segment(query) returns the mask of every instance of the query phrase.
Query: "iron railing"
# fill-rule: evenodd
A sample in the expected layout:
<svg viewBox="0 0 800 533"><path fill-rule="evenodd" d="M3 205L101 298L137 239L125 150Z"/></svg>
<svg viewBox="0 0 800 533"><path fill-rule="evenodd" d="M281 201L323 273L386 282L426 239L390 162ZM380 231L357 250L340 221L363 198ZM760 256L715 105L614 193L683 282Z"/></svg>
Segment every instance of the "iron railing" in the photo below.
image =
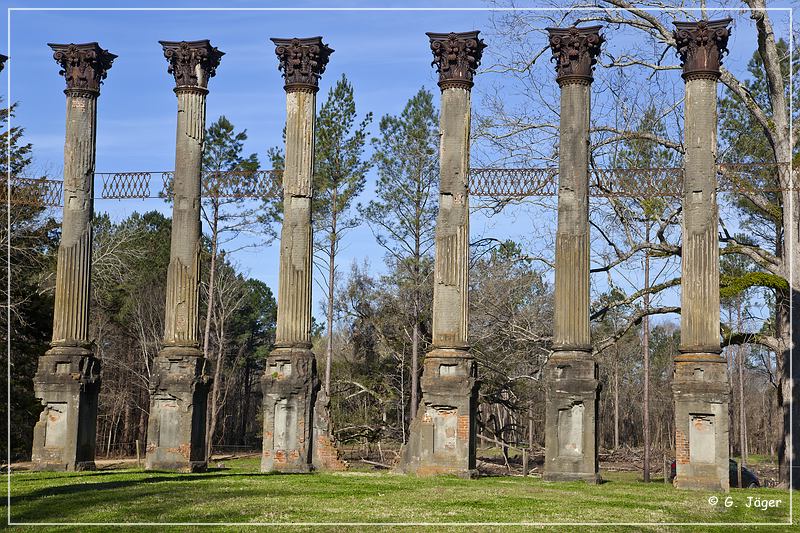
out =
<svg viewBox="0 0 800 533"><path fill-rule="evenodd" d="M207 197L232 198L267 198L279 195L281 172L275 170L237 171L206 172L202 181L202 196ZM163 198L171 197L174 171L160 171L156 172L134 172L96 173L102 182L101 199Z"/></svg>
<svg viewBox="0 0 800 533"><path fill-rule="evenodd" d="M58 180L12 177L9 183L4 175L0 180L0 204L4 205L10 202L15 205L39 207L57 207L62 205L63 193L63 182Z"/></svg>
<svg viewBox="0 0 800 533"><path fill-rule="evenodd" d="M646 197L678 198L682 196L683 169L679 167L660 168L594 168L590 170L590 196L607 198ZM469 178L470 195L498 199L519 199L527 197L545 197L558 195L558 168L471 168ZM242 171L210 172L205 174L202 193L203 197L268 199L280 196L282 172L277 170ZM174 171L132 172L97 173L101 199L170 198L174 176ZM718 165L718 191L744 194L753 193L776 193L781 191L778 178L778 164L746 163L725 163ZM12 178L10 199L12 204L54 207L62 205L63 185L59 180ZM7 202L5 180L1 180L0 201Z"/></svg>

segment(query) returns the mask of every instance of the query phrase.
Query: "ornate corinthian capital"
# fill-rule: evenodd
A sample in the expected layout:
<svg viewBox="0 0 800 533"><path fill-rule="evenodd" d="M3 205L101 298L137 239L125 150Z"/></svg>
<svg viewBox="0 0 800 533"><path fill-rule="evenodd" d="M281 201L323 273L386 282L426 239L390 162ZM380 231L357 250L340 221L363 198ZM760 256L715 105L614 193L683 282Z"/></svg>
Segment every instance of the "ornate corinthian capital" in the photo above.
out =
<svg viewBox="0 0 800 533"><path fill-rule="evenodd" d="M173 74L176 82L176 90L183 87L190 88L207 88L208 80L215 75L217 68L224 53L211 45L209 40L199 40L197 41L182 41L178 42L166 41L159 41L163 48L165 56L169 63L168 73Z"/></svg>
<svg viewBox="0 0 800 533"><path fill-rule="evenodd" d="M48 43L49 47L54 50L54 59L58 62L62 69L59 74L64 76L67 86L66 93L74 92L99 94L101 84L112 64L117 56L101 48L96 42L81 44L58 44Z"/></svg>
<svg viewBox="0 0 800 533"><path fill-rule="evenodd" d="M279 59L279 70L282 71L285 82L284 88L288 92L300 90L314 92L318 91L318 82L325 69L331 54L334 50L322 42L322 36L306 38L270 38L276 46L276 54Z"/></svg>
<svg viewBox="0 0 800 533"><path fill-rule="evenodd" d="M482 57L483 50L487 45L478 37L479 31L457 33L426 33L430 40L430 46L434 56L432 63L437 69L440 78L438 84L442 90L455 87L469 89L474 85L473 77Z"/></svg>
<svg viewBox="0 0 800 533"><path fill-rule="evenodd" d="M601 26L584 27L580 28L574 26L566 28L547 28L549 35L549 42L553 55L551 60L556 63L557 82L560 86L571 83L590 84L593 79L593 67L601 50L602 43L606 40L599 33Z"/></svg>
<svg viewBox="0 0 800 533"><path fill-rule="evenodd" d="M728 26L732 19L726 18L721 20L709 21L703 20L695 22L675 22L676 29L673 34L676 43L677 53L681 59L683 70L682 77L686 80L703 78L717 80L720 75L720 68L722 61L722 55L727 52L727 44L730 33Z"/></svg>

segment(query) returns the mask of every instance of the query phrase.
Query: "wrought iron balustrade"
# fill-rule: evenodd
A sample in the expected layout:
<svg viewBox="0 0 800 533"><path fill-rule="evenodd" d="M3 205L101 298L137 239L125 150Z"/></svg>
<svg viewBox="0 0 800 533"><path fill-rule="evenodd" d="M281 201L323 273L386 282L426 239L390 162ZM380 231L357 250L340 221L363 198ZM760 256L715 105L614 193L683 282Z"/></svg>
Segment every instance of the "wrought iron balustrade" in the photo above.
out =
<svg viewBox="0 0 800 533"><path fill-rule="evenodd" d="M683 170L680 166L661 168L590 168L589 197L614 198L680 198L682 194ZM469 191L472 196L500 199L513 199L558 196L558 168L471 168L469 178ZM255 199L277 197L281 194L281 170L236 170L204 173L202 197ZM95 174L100 190L99 199L124 199L169 198L175 171L157 171L153 172L120 172ZM778 193L783 190L778 179L780 164L748 163L724 163L718 165L718 191L740 194ZM63 200L63 183L59 180L20 178L12 178L10 203L46 207L61 207ZM6 203L6 184L3 178L0 199Z"/></svg>

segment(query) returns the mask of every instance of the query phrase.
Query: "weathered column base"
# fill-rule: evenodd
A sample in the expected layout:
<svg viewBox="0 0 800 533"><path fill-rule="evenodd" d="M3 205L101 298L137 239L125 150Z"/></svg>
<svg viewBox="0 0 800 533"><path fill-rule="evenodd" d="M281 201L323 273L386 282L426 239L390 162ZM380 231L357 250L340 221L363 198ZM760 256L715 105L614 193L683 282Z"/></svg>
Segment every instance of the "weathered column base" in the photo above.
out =
<svg viewBox="0 0 800 533"><path fill-rule="evenodd" d="M589 353L582 351L563 351L553 353L544 370L547 385L546 396L545 456L543 476L544 481L575 481L580 480L595 484L600 482L597 437L597 415L600 385L598 378L598 366Z"/></svg>
<svg viewBox="0 0 800 533"><path fill-rule="evenodd" d="M37 398L41 400L44 408L34 428L32 454L33 470L66 471L95 470L96 422L101 364L88 348L77 346L59 346L51 349L39 358L37 372L34 378L34 389Z"/></svg>
<svg viewBox="0 0 800 533"><path fill-rule="evenodd" d="M332 435L333 430L330 418L330 399L322 389L317 394L313 414L313 431L312 462L314 470L331 472L348 470L348 464L341 459L341 454Z"/></svg>
<svg viewBox="0 0 800 533"><path fill-rule="evenodd" d="M676 488L687 489L729 491L729 422L728 415L730 391L725 360L717 353L685 353L675 358L673 389L675 405L676 439L676 476L673 483Z"/></svg>
<svg viewBox="0 0 800 533"><path fill-rule="evenodd" d="M147 470L162 470L184 472L202 472L207 470L206 443L206 418L208 390L211 380L206 369L206 361L199 350L194 347L165 347L155 359L151 388L151 398L148 428L145 466Z"/></svg>
<svg viewBox="0 0 800 533"><path fill-rule="evenodd" d="M267 358L267 367L262 382L264 419L261 472L306 473L312 471L312 433L313 407L320 384L317 376L315 356L309 348L278 347Z"/></svg>
<svg viewBox="0 0 800 533"><path fill-rule="evenodd" d="M409 440L401 453L400 471L418 476L451 475L467 478L477 477L476 460L476 436L475 421L479 384L477 377L477 364L465 349L435 349L426 355L421 383L422 398L415 417L411 424Z"/></svg>

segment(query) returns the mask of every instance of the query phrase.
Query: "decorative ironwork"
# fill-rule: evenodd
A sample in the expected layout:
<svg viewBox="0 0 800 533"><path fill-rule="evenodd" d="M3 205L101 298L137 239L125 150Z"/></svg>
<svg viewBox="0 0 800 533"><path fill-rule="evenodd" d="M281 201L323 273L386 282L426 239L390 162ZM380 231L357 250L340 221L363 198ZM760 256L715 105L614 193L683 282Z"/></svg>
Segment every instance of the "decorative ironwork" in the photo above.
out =
<svg viewBox="0 0 800 533"><path fill-rule="evenodd" d="M285 83L284 89L288 92L300 90L313 92L317 92L319 79L324 72L330 57L334 50L322 42L322 36L307 38L294 38L290 39L278 38L270 39L276 46L276 54L279 59L279 70L283 72Z"/></svg>
<svg viewBox="0 0 800 533"><path fill-rule="evenodd" d="M662 197L680 199L683 193L683 169L679 167L660 168L594 168L590 170L590 197L611 198L615 197L644 198ZM471 168L470 173L470 195L497 198L520 198L538 196L556 196L558 188L558 168L520 168L514 169L492 168ZM761 163L731 164L718 164L718 191L737 194L768 193L777 193L784 190L778 182L778 165Z"/></svg>
<svg viewBox="0 0 800 533"><path fill-rule="evenodd" d="M151 172L131 172L127 173L99 174L102 180L101 198L108 199L145 198L150 197L150 190Z"/></svg>
<svg viewBox="0 0 800 533"><path fill-rule="evenodd" d="M279 197L281 193L280 182L281 172L274 170L238 171L205 172L203 179L202 197L237 198L260 198ZM174 171L164 171L160 172L139 172L97 173L102 180L101 199L161 198L170 197L174 175Z"/></svg>
<svg viewBox="0 0 800 533"><path fill-rule="evenodd" d="M519 198L533 196L553 196L557 194L557 168L471 168L470 173L470 194L474 196L481 196L499 198Z"/></svg>
<svg viewBox="0 0 800 533"><path fill-rule="evenodd" d="M160 191L156 196L159 197L167 197L172 195L170 193L174 176L174 171L166 171L164 172L160 172L161 181L162 187Z"/></svg>
<svg viewBox="0 0 800 533"><path fill-rule="evenodd" d="M182 41L178 42L168 41L159 41L163 48L165 56L169 62L168 73L174 75L177 89L183 87L194 87L207 88L208 80L215 75L216 70L224 53L211 45L209 40L200 40L196 41Z"/></svg>
<svg viewBox="0 0 800 533"><path fill-rule="evenodd" d="M674 22L676 29L673 34L676 43L677 53L681 59L683 70L682 76L685 80L696 79L708 79L717 80L720 75L720 68L723 54L728 51L727 46L730 30L728 26L733 19L727 18L719 20L711 21L702 20L695 22Z"/></svg>
<svg viewBox="0 0 800 533"><path fill-rule="evenodd" d="M100 47L97 42L81 44L62 44L48 43L49 47L54 50L54 58L63 69L58 72L65 77L67 88L65 92L69 93L74 92L81 94L99 94L100 87L107 74L117 56Z"/></svg>
<svg viewBox="0 0 800 533"><path fill-rule="evenodd" d="M203 197L236 198L261 198L280 197L282 192L281 185L282 172L274 170L259 170L255 171L232 171L207 173L203 183Z"/></svg>
<svg viewBox="0 0 800 533"><path fill-rule="evenodd" d="M556 63L557 82L560 86L571 83L590 84L593 79L593 67L601 50L602 43L606 40L599 33L601 26L581 27L572 26L567 28L547 28L549 35L549 42L553 55L551 60Z"/></svg>
<svg viewBox="0 0 800 533"><path fill-rule="evenodd" d="M590 172L590 197L643 197L647 198L660 197L669 197L678 198L682 197L683 168L678 167L668 167L664 168L593 168Z"/></svg>
<svg viewBox="0 0 800 533"><path fill-rule="evenodd" d="M63 193L63 182L58 180L12 177L10 181L10 188L5 176L0 179L0 200L3 204L10 203L14 205L24 205L36 207L57 207L62 205ZM10 197L7 195L10 189Z"/></svg>
<svg viewBox="0 0 800 533"><path fill-rule="evenodd" d="M426 33L430 40L430 45L434 58L431 64L436 67L439 74L439 87L443 90L449 88L462 88L469 89L474 85L473 76L481 61L483 49L487 46L478 36L480 31L458 33Z"/></svg>
<svg viewBox="0 0 800 533"><path fill-rule="evenodd" d="M609 198L645 198L658 197L678 199L682 196L683 169L679 167L660 168L594 168L590 170L590 197ZM470 168L470 195L500 199L518 199L528 197L555 197L558 192L558 168ZM277 170L206 172L203 182L202 197L256 199L281 197L281 171ZM171 196L171 187L174 171L134 172L96 173L100 181L100 199L167 198ZM779 164L747 163L725 163L718 165L718 191L723 193L748 194L780 193L784 188L779 184ZM12 178L10 203L14 204L53 207L62 205L62 182L58 180ZM3 203L7 202L5 179L1 179L0 196Z"/></svg>

